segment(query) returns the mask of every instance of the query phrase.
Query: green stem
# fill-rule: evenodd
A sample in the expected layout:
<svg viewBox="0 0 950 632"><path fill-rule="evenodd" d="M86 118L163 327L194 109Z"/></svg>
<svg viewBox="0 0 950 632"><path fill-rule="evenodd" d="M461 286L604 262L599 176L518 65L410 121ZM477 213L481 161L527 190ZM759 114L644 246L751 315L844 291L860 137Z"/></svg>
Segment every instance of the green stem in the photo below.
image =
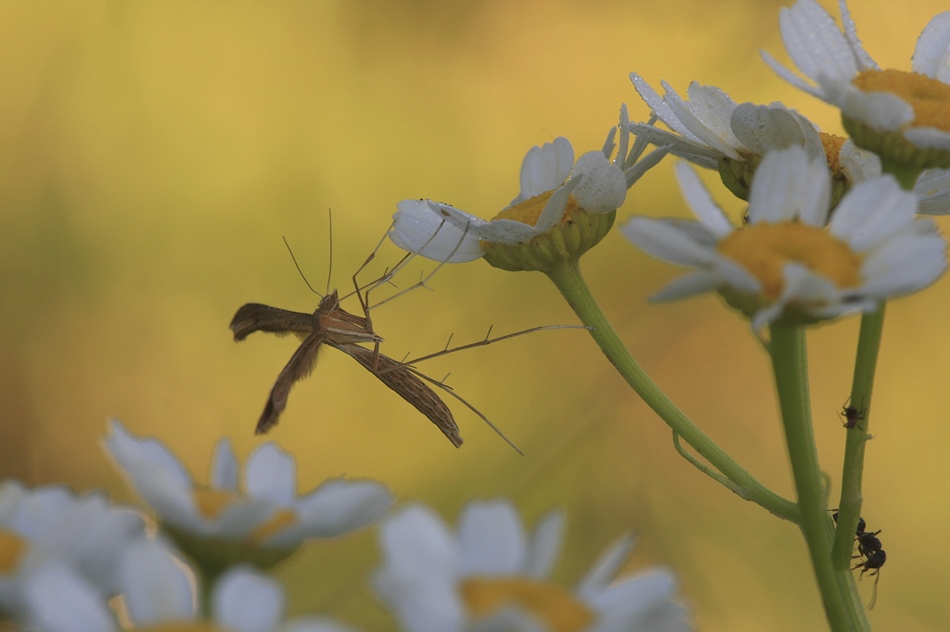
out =
<svg viewBox="0 0 950 632"><path fill-rule="evenodd" d="M852 562L851 555L863 498L862 491L865 445L870 436L868 432L873 383L882 333L886 303L882 303L878 309L862 317L852 385L850 403L859 413L854 427L848 429L845 450L840 499L838 507L838 522L832 554L833 563L836 569L849 568Z"/></svg>
<svg viewBox="0 0 950 632"><path fill-rule="evenodd" d="M836 570L832 564L831 551L833 529L830 516L826 509L825 494L812 425L807 374L807 358L803 327L795 325L772 325L771 330L771 354L783 423L798 499L800 526L808 548L828 621L833 631L870 630L862 606L854 597L856 590L851 590L854 580L850 569Z"/></svg>
<svg viewBox="0 0 950 632"><path fill-rule="evenodd" d="M600 308L582 277L578 264L574 262L563 264L545 271L583 323L590 328L590 334L608 359L632 388L667 424L674 431L674 437L680 437L708 462L735 485L729 488L744 499L755 502L778 517L798 523L798 509L794 503L776 494L761 484L720 448L682 413L650 379L630 354Z"/></svg>

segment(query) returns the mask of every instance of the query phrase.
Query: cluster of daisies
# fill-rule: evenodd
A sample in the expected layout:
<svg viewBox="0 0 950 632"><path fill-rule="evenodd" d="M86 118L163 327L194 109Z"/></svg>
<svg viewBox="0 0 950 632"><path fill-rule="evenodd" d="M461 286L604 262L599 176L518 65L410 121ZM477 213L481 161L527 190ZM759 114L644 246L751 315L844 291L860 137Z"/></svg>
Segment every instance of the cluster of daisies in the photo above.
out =
<svg viewBox="0 0 950 632"><path fill-rule="evenodd" d="M675 600L677 587L672 573L661 568L617 577L633 545L629 537L615 543L572 590L547 580L559 554L564 528L564 514L555 511L542 518L532 532L527 532L512 504L506 501L472 502L465 508L455 531L428 507L410 503L393 511L394 496L377 482L331 479L308 493L298 496L295 459L269 441L251 453L242 471L227 440L219 441L214 451L209 485L198 485L173 453L157 439L137 437L114 420L105 447L151 512L148 524L135 509L111 504L99 494L78 497L61 486L30 490L11 480L0 484L0 625L9 620L23 629L57 632L101 632L146 627L150 630L227 630L235 632L345 632L353 630L330 618L313 616L284 621L286 599L282 586L266 572L295 552L307 539L337 537L377 522L382 562L367 581L402 629L408 632L576 632L689 631L687 610Z"/></svg>
<svg viewBox="0 0 950 632"><path fill-rule="evenodd" d="M815 0L800 0L780 13L780 30L788 53L804 78L763 53L766 62L785 80L840 109L849 139L824 133L802 115L779 104L738 104L719 88L691 83L685 98L664 82L662 95L634 72L630 80L653 114L647 123L630 123L625 110L601 151L586 153L575 161L571 145L564 137L529 151L522 164L520 194L490 222L444 204L425 199L400 202L390 237L399 247L438 261L460 262L482 258L502 269L553 271L560 265L571 265L608 231L629 187L667 153L683 159L674 166L683 194L699 221L634 217L621 226L622 235L649 254L694 270L660 291L653 300L672 300L715 290L748 317L755 331L774 323L809 323L876 308L882 300L920 290L935 281L946 268L945 244L932 221L917 214L950 214L950 11L934 16L917 41L911 72L880 68L863 48L844 0L840 0L842 29ZM726 188L749 205L741 221L731 221L700 180L693 166L718 171ZM644 156L648 144L657 148Z"/></svg>

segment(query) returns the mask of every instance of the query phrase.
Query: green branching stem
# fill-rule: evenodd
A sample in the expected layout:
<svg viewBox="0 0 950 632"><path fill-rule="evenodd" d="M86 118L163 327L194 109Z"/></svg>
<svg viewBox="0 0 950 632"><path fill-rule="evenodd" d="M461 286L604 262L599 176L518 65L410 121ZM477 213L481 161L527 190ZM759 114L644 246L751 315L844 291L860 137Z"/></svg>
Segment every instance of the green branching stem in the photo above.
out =
<svg viewBox="0 0 950 632"><path fill-rule="evenodd" d="M771 354L786 441L797 494L801 529L807 545L828 620L833 631L839 632L870 629L854 584L854 578L850 568L839 569L833 566L831 552L834 529L830 515L827 511L823 477L819 465L811 417L804 329L798 325L772 325L771 330Z"/></svg>
<svg viewBox="0 0 950 632"><path fill-rule="evenodd" d="M677 436L691 446L695 452L709 463L732 484L726 486L744 499L755 502L776 516L797 523L799 519L797 506L792 502L776 494L761 484L720 448L682 413L650 379L628 351L595 300L582 276L577 262L561 264L545 271L580 319L583 324L589 327L590 334L608 359L632 388L667 424ZM695 465L699 461L689 460Z"/></svg>

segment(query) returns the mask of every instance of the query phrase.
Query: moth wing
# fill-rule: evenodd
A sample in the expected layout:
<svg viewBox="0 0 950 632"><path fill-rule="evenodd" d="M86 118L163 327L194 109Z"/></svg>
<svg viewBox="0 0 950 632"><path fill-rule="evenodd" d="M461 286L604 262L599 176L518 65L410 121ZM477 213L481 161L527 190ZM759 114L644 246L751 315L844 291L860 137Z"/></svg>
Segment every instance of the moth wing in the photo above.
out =
<svg viewBox="0 0 950 632"><path fill-rule="evenodd" d="M321 330L314 332L307 336L294 353L275 381L256 428L256 434L264 434L277 424L280 416L286 406L289 393L293 384L309 375L314 367L319 349L326 339L326 332Z"/></svg>
<svg viewBox="0 0 950 632"><path fill-rule="evenodd" d="M354 358L359 364L372 373L389 388L398 394L434 423L445 436L458 448L463 441L458 427L450 410L432 389L410 371L409 367L388 357L355 344L333 345Z"/></svg>

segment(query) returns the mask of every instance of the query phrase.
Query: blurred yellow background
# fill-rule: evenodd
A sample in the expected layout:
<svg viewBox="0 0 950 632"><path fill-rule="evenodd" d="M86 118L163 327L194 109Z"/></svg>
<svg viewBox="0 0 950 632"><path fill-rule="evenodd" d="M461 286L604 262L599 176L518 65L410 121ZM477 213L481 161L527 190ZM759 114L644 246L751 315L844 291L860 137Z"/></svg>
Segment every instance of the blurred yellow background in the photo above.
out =
<svg viewBox="0 0 950 632"><path fill-rule="evenodd" d="M781 3L749 0L712 3L690 0L569 3L479 1L83 2L0 3L0 424L0 474L35 484L64 483L78 490L105 489L120 501L134 500L100 448L108 417L116 415L135 433L159 437L204 481L215 440L229 436L242 458L264 440L251 434L270 386L297 342L259 334L236 346L227 327L235 309L248 300L309 312L319 300L306 289L280 239L285 235L313 286L325 286L328 262L328 208L333 210L333 287L350 288L350 276L381 238L400 199L432 197L489 218L517 194L520 159L529 148L565 134L579 153L598 148L625 101L635 121L648 115L626 75L635 70L655 86L664 78L682 93L691 79L722 87L737 101L784 101L832 132L841 128L833 109L784 85L757 57L760 47L784 57L776 23ZM341 353L325 349L313 376L295 388L281 423L268 437L296 454L302 492L338 474L382 480L402 499L429 502L452 522L467 499L510 495L531 523L552 506L566 509L570 527L556 578L575 582L610 542L631 529L640 535L630 569L665 563L676 571L698 627L708 631L825 629L824 618L798 530L713 484L675 454L667 428L632 394L582 331L553 331L450 356L423 368L438 378L451 370L450 384L498 424L527 454L519 457L472 414L450 401L467 443L457 451L418 413ZM890 305L872 414L863 514L888 551L872 621L879 630L946 630L950 625L950 552L943 546L950 521L948 339L943 333L950 286L945 279L923 294ZM656 307L644 299L681 271L648 259L614 232L582 262L589 282L636 357L674 401L760 480L786 496L793 495L767 360L741 320L712 296ZM459 343L542 324L575 323L572 314L543 275L504 273L477 262L442 269L429 285L373 313L386 353L397 358L439 349L452 332ZM368 592L367 577L377 561L374 533L367 531L338 541L314 543L277 572L290 590L293 613L326 612L365 630L390 629L391 621ZM845 434L837 414L849 392L857 319L816 328L810 336L815 426L824 467L837 485ZM945 2L862 0L851 7L865 46L880 64L908 68L916 36ZM688 215L666 160L635 187L618 215ZM399 254L391 245L380 251L380 266L393 263ZM400 281L412 284L422 264ZM719 195L738 214L741 205Z"/></svg>

